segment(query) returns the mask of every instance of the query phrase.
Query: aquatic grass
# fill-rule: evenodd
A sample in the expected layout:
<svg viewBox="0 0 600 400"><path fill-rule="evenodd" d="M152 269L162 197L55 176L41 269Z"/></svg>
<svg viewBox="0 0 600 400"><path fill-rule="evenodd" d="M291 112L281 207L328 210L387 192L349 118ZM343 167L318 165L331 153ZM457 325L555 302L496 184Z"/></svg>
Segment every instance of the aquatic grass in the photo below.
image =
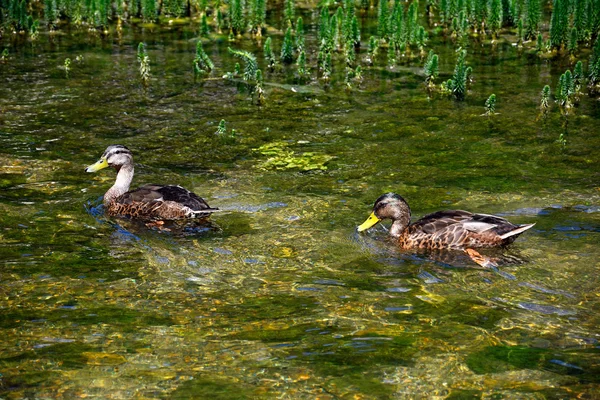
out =
<svg viewBox="0 0 600 400"><path fill-rule="evenodd" d="M575 92L575 85L574 81L573 76L570 70L568 70L560 76L558 84L556 88L555 95L556 101L559 105L561 111L565 116L569 114L569 110L573 107L573 99Z"/></svg>
<svg viewBox="0 0 600 400"><path fill-rule="evenodd" d="M284 24L287 24L287 26L291 26L295 17L295 0L284 0L284 8L283 12L284 20Z"/></svg>
<svg viewBox="0 0 600 400"><path fill-rule="evenodd" d="M525 35L526 39L531 40L537 37L539 33L539 26L541 21L542 11L540 0L525 0Z"/></svg>

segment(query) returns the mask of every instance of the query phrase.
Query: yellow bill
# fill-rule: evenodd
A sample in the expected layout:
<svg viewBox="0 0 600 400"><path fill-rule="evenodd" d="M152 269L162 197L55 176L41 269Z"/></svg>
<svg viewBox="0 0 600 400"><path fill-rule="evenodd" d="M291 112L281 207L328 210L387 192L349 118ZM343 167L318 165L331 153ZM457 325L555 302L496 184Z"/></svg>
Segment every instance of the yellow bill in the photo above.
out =
<svg viewBox="0 0 600 400"><path fill-rule="evenodd" d="M105 168L109 166L106 158L103 157L98 161L94 164L91 165L86 168L86 172L95 172Z"/></svg>
<svg viewBox="0 0 600 400"><path fill-rule="evenodd" d="M361 232L370 228L375 225L379 222L382 221L375 215L374 211L367 219L367 220L360 225L357 229L358 232Z"/></svg>

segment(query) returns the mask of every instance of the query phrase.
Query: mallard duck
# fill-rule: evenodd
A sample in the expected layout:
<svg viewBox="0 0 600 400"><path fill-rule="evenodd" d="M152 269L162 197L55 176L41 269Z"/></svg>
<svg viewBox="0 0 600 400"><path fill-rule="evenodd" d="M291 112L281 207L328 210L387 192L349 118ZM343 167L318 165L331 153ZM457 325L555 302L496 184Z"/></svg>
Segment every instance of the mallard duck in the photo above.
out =
<svg viewBox="0 0 600 400"><path fill-rule="evenodd" d="M136 219L156 221L161 220L175 220L193 218L205 218L219 209L210 207L207 202L192 192L178 185L164 185L150 184L131 191L129 189L134 173L134 167L132 153L127 147L120 145L110 145L96 163L87 167L85 172L95 172L110 166L117 171L116 183L104 194L103 201L107 215L128 217Z"/></svg>
<svg viewBox="0 0 600 400"><path fill-rule="evenodd" d="M366 221L357 228L358 232L368 229L384 219L389 219L393 221L389 232L403 249L460 249L488 247L501 247L512 243L520 234L534 226L535 224L516 225L503 218L494 215L478 214L460 210L450 210L440 211L427 215L411 224L411 210L404 198L394 193L388 193L379 197L374 204L373 211Z"/></svg>

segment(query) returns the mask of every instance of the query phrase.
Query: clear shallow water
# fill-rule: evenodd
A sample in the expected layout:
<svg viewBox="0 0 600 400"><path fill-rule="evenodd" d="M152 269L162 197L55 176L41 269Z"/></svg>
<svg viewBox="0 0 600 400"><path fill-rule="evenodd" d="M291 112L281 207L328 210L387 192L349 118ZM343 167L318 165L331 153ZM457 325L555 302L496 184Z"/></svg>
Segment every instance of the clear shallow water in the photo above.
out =
<svg viewBox="0 0 600 400"><path fill-rule="evenodd" d="M406 61L392 71L384 69L384 54L378 66L365 69L363 82L351 91L343 91L343 76L335 75L329 88L316 81L300 87L289 71L265 75L267 102L262 108L252 104L245 86L218 78L234 67L226 46L254 49L253 40L204 44L218 70L204 83L194 83L191 67L197 35L187 25L165 29L125 29L122 38L97 39L82 31L71 37L59 35L16 48L5 42L12 54L0 71L4 88L0 100L1 314L0 387L3 397L182 398L328 398L451 397L554 398L599 396L598 245L600 226L598 179L598 102L585 96L568 123L566 148L555 142L566 129L556 107L546 121L536 121L540 88L555 81L569 65L542 61L505 43L469 52L475 80L464 104L436 94L427 98L418 60ZM390 189L406 196L416 217L444 207L501 214L518 223L537 222L508 252L493 255L507 260L495 270L481 268L461 254L402 254L386 241L383 228L358 236L353 229L367 216L376 197ZM214 227L194 232L163 232L104 217L98 205L103 192L113 183L114 172L84 173L109 144L125 144L133 150L136 163L135 185L152 182L178 183L195 191L225 211L213 217ZM294 157L327 156L326 171L273 170L261 147L274 144ZM139 83L135 50L139 41L147 42L153 77L146 93ZM436 36L429 44L440 54L442 79L449 78L455 59L453 45ZM213 135L221 118L239 134L234 142L224 141ZM498 96L497 116L482 118L484 101L492 92ZM84 59L74 62L68 80L62 67L65 57Z"/></svg>

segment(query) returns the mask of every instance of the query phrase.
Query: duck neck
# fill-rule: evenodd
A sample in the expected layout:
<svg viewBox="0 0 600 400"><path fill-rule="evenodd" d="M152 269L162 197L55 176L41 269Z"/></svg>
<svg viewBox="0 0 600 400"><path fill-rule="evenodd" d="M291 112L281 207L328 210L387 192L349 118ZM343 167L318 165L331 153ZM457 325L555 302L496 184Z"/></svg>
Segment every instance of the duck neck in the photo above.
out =
<svg viewBox="0 0 600 400"><path fill-rule="evenodd" d="M134 173L134 169L133 165L122 165L118 171L115 183L104 195L104 204L106 205L112 203L115 199L128 191L133 178Z"/></svg>
<svg viewBox="0 0 600 400"><path fill-rule="evenodd" d="M392 237L400 237L402 233L406 230L410 223L410 216L408 216L400 219L394 220L390 228L389 233Z"/></svg>

